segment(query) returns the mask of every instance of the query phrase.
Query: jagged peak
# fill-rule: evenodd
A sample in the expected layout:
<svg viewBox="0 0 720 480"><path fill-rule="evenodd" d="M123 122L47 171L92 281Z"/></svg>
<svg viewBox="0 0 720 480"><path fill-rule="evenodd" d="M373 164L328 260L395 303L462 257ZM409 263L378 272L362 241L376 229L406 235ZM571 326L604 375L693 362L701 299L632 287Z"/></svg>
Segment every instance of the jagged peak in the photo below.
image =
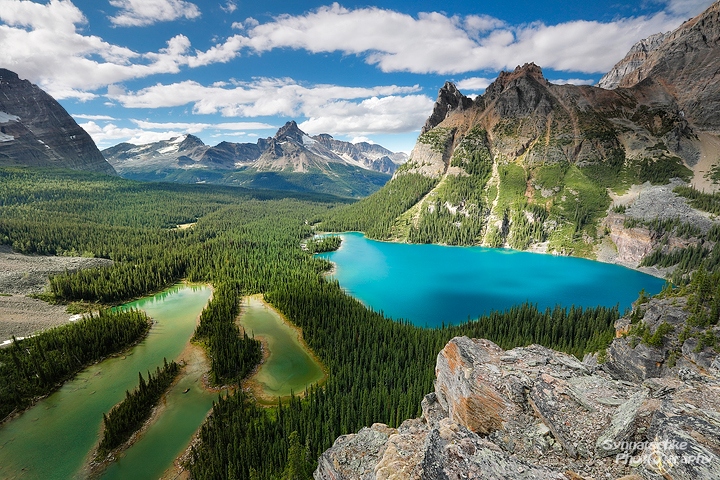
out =
<svg viewBox="0 0 720 480"><path fill-rule="evenodd" d="M287 122L284 126L279 129L273 139L279 140L283 138L289 138L294 140L298 142L302 142L302 137L308 135L300 129L295 121L293 120Z"/></svg>
<svg viewBox="0 0 720 480"><path fill-rule="evenodd" d="M446 81L439 91L438 96L431 115L426 122L421 133L427 132L442 122L447 117L450 112L457 110L463 110L472 106L473 100L462 94L452 82Z"/></svg>
<svg viewBox="0 0 720 480"><path fill-rule="evenodd" d="M541 67L540 67L534 63L527 63L521 66L517 66L512 72L505 71L501 71L498 77L486 90L490 95L502 92L512 82L524 77L529 77L541 83L548 83L543 74Z"/></svg>

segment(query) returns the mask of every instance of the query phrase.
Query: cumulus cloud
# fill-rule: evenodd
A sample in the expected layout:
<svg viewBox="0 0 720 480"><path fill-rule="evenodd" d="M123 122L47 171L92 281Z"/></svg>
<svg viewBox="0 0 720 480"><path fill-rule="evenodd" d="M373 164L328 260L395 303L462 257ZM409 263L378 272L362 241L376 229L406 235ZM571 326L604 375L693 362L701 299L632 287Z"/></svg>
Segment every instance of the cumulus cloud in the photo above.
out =
<svg viewBox="0 0 720 480"><path fill-rule="evenodd" d="M465 92L474 92L483 91L492 83L493 79L482 77L470 77L457 82L456 86L460 91Z"/></svg>
<svg viewBox="0 0 720 480"><path fill-rule="evenodd" d="M177 73L182 66L186 65L190 42L184 35L178 35L168 40L167 47L155 52L139 53L125 47L108 43L98 36L82 34L82 29L87 23L87 18L70 0L52 0L46 4L17 0L0 0L0 64L39 85L57 99L74 98L81 100L88 100L96 97L93 91L111 84L161 73Z"/></svg>
<svg viewBox="0 0 720 480"><path fill-rule="evenodd" d="M199 8L195 4L182 0L109 0L110 5L120 9L117 15L110 17L110 21L117 26L146 26L159 22L176 20L180 18L193 19L201 15Z"/></svg>
<svg viewBox="0 0 720 480"><path fill-rule="evenodd" d="M237 9L237 5L235 1L233 0L229 0L225 5L221 5L221 9L227 13L232 13Z"/></svg>
<svg viewBox="0 0 720 480"><path fill-rule="evenodd" d="M112 121L117 119L111 116L105 115L100 115L80 114L72 114L73 119L78 119L98 121Z"/></svg>
<svg viewBox="0 0 720 480"><path fill-rule="evenodd" d="M218 84L206 86L194 81L187 81L170 84L158 84L133 92L129 92L119 87L108 88L108 97L127 108L147 108L176 107L191 104L194 114L220 114L227 117L256 117L277 115L292 118L307 118L303 125L309 133L355 134L360 135L379 132L402 132L413 131L421 126L434 101L425 95L419 95L420 86L399 86L351 87L332 85L302 85L290 79L277 79L261 78L249 83Z"/></svg>
<svg viewBox="0 0 720 480"><path fill-rule="evenodd" d="M689 17L696 15L710 5L713 1L703 0L668 0L666 9L673 15Z"/></svg>
<svg viewBox="0 0 720 480"><path fill-rule="evenodd" d="M302 49L312 53L341 52L347 55L356 55L385 72L403 71L417 73L453 74L473 71L506 69L531 61L556 70L596 73L607 71L637 41L652 34L673 29L685 20L688 10L698 14L711 0L670 0L665 10L651 15L617 19L610 22L586 21L580 20L551 25L539 22L514 26L494 17L473 15L462 18L434 12L414 16L375 7L348 9L335 3L301 15L282 15L266 23L258 23L253 19L232 26L243 31L197 56L194 60L198 64L229 61L245 50L260 53L279 48Z"/></svg>
<svg viewBox="0 0 720 480"><path fill-rule="evenodd" d="M58 99L74 98L82 101L96 98L98 90L111 85L159 74L176 74L185 69L231 61L241 55L259 54L276 49L298 49L312 54L334 52L355 56L385 72L433 73L446 75L513 68L530 60L546 68L568 72L601 73L607 71L637 41L654 33L670 30L711 3L707 0L662 0L663 10L653 14L601 22L580 20L551 25L540 22L517 25L486 15L452 16L435 12L412 15L375 7L348 9L336 3L298 15L282 15L264 22L251 18L232 24L237 32L204 51L197 51L187 36L180 34L167 40L167 46L157 51L139 52L86 33L87 19L71 0L49 0L46 4L23 0L0 0L0 64L33 81ZM186 0L109 0L121 10L112 18L116 25L138 25L179 18L195 18L201 13L196 5ZM219 86L209 102L193 101L196 111L219 111L231 115L235 104L239 115L250 102L254 111L292 111L285 96L254 101L234 102L234 96L243 93ZM221 6L228 12L236 6L235 0L222 0ZM290 88L279 84L284 96Z"/></svg>
<svg viewBox="0 0 720 480"><path fill-rule="evenodd" d="M232 122L212 123L190 122L152 122L134 119L132 120L139 128L151 130L176 129L188 133L198 133L207 130L260 130L277 128L272 125L260 122Z"/></svg>

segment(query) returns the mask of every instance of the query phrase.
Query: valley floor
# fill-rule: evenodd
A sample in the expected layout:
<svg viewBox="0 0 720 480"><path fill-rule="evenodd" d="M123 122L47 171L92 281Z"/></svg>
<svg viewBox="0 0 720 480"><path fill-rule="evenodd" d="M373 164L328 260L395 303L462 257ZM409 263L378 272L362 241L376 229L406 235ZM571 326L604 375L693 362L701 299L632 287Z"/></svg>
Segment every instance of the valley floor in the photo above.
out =
<svg viewBox="0 0 720 480"><path fill-rule="evenodd" d="M105 259L77 257L24 255L13 252L9 246L0 245L0 343L14 336L27 336L35 332L66 323L72 318L64 305L52 305L26 295L41 293L46 288L50 274L108 265L112 262Z"/></svg>

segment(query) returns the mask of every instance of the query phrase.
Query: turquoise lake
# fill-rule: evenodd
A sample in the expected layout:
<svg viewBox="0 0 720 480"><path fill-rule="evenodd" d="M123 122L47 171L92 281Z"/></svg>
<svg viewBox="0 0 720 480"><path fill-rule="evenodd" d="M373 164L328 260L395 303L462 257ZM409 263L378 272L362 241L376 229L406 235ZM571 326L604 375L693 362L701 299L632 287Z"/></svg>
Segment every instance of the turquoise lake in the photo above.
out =
<svg viewBox="0 0 720 480"><path fill-rule="evenodd" d="M318 255L335 263L336 269L333 275L347 292L371 308L395 319L406 319L419 326L435 327L443 324L457 324L495 310L503 310L526 301L535 304L540 308L577 305L587 307L619 305L621 313L637 299L641 288L652 294L659 293L666 281L622 266L575 258L480 247L457 247L381 242L368 239L361 233L352 232L341 234L343 241L339 250Z"/></svg>

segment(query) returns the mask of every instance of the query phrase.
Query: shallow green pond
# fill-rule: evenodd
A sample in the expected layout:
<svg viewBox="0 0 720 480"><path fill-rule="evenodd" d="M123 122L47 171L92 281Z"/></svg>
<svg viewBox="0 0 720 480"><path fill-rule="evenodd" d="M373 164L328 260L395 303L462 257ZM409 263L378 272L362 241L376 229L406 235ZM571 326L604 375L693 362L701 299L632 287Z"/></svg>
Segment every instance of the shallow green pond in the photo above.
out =
<svg viewBox="0 0 720 480"><path fill-rule="evenodd" d="M267 400L275 399L288 396L292 393L301 393L309 386L322 380L325 375L321 366L307 350L298 336L298 331L287 324L275 311L268 307L259 299L252 297L246 299L241 309L240 324L248 333L263 341L269 351L269 356L250 380L260 388L260 396Z"/></svg>
<svg viewBox="0 0 720 480"><path fill-rule="evenodd" d="M162 364L164 358L177 360L185 348L194 330L197 319L212 293L209 287L179 285L153 296L126 305L144 310L155 322L147 338L121 357L111 358L84 370L59 390L33 407L18 418L0 427L0 478L64 479L82 476L81 470L86 459L98 440L103 414L124 398L125 392L137 386L138 371L147 372ZM169 467L176 456L182 452L210 409L216 396L199 388L199 372L184 379L171 390L163 413L159 419L119 462L106 472L107 478L157 478ZM191 388L186 395L182 393L186 388Z"/></svg>

